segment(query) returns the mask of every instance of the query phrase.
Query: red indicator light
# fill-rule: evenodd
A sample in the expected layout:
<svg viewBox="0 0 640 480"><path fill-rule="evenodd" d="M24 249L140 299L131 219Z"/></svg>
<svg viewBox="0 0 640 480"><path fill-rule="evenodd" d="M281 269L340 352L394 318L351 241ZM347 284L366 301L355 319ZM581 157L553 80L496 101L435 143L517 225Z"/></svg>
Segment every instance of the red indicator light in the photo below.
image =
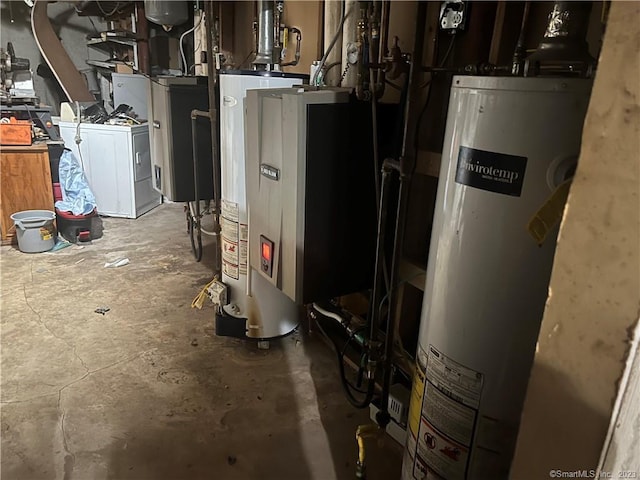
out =
<svg viewBox="0 0 640 480"><path fill-rule="evenodd" d="M262 258L268 261L272 260L271 259L271 247L270 245L266 243L262 243Z"/></svg>

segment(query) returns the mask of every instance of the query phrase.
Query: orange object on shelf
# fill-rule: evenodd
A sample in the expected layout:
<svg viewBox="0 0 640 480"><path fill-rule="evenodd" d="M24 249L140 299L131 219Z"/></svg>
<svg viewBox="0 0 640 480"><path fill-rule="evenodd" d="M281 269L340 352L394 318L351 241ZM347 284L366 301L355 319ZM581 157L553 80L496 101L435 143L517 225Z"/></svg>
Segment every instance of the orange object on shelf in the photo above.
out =
<svg viewBox="0 0 640 480"><path fill-rule="evenodd" d="M25 120L18 120L14 117L10 117L9 122L0 122L0 145L32 145L32 126L31 121Z"/></svg>

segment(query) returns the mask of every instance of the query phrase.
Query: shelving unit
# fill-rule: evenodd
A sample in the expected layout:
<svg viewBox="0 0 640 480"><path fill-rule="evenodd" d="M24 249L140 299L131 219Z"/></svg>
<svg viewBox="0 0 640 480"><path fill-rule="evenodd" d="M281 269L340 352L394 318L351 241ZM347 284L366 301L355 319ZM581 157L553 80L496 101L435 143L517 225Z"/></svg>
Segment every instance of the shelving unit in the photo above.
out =
<svg viewBox="0 0 640 480"><path fill-rule="evenodd" d="M137 40L134 38L123 36L109 36L107 32L102 32L100 38L92 38L87 41L87 46L105 51L115 57L115 52L124 50L125 49L131 49L133 53L133 68L138 71L138 57Z"/></svg>

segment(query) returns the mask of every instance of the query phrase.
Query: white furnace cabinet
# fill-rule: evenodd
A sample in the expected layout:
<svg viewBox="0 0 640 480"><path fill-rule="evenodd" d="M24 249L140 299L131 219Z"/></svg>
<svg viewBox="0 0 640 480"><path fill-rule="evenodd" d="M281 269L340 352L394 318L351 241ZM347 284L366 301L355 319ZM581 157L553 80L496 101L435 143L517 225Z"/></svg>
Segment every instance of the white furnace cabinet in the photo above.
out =
<svg viewBox="0 0 640 480"><path fill-rule="evenodd" d="M80 124L81 149L82 159L75 141L77 128L77 124L69 122L60 122L60 131L66 147L71 149L78 160L82 161L87 180L96 198L97 208L100 215L129 218L137 218L161 203L161 195L153 189L148 125L120 126L93 124Z"/></svg>

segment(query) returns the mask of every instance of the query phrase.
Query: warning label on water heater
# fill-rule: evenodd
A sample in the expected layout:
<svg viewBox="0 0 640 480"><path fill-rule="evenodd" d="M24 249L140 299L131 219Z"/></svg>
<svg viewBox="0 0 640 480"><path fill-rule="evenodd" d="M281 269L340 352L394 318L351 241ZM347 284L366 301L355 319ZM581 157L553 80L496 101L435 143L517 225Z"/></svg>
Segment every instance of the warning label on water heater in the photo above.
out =
<svg viewBox="0 0 640 480"><path fill-rule="evenodd" d="M464 479L467 471L470 451L477 419L484 376L479 372L460 364L436 349L433 345L429 345L427 353L419 348L419 357L426 357L426 371L424 377L424 389L420 411L419 424L416 432L416 419L411 419L408 447L413 454L413 477L419 480L431 478Z"/></svg>
<svg viewBox="0 0 640 480"><path fill-rule="evenodd" d="M517 156L492 152L461 146L459 152L455 181L457 183L492 192L519 197L521 193L525 174L527 159L526 157Z"/></svg>
<svg viewBox="0 0 640 480"><path fill-rule="evenodd" d="M234 279L239 279L239 275L246 272L241 272L240 263L239 228L238 216L239 214L238 204L222 200L221 205L221 219L220 217L223 273L228 276Z"/></svg>
<svg viewBox="0 0 640 480"><path fill-rule="evenodd" d="M479 372L458 363L437 350L433 345L429 345L426 379L449 397L461 403L476 409L480 406L480 398L483 382L483 375Z"/></svg>

